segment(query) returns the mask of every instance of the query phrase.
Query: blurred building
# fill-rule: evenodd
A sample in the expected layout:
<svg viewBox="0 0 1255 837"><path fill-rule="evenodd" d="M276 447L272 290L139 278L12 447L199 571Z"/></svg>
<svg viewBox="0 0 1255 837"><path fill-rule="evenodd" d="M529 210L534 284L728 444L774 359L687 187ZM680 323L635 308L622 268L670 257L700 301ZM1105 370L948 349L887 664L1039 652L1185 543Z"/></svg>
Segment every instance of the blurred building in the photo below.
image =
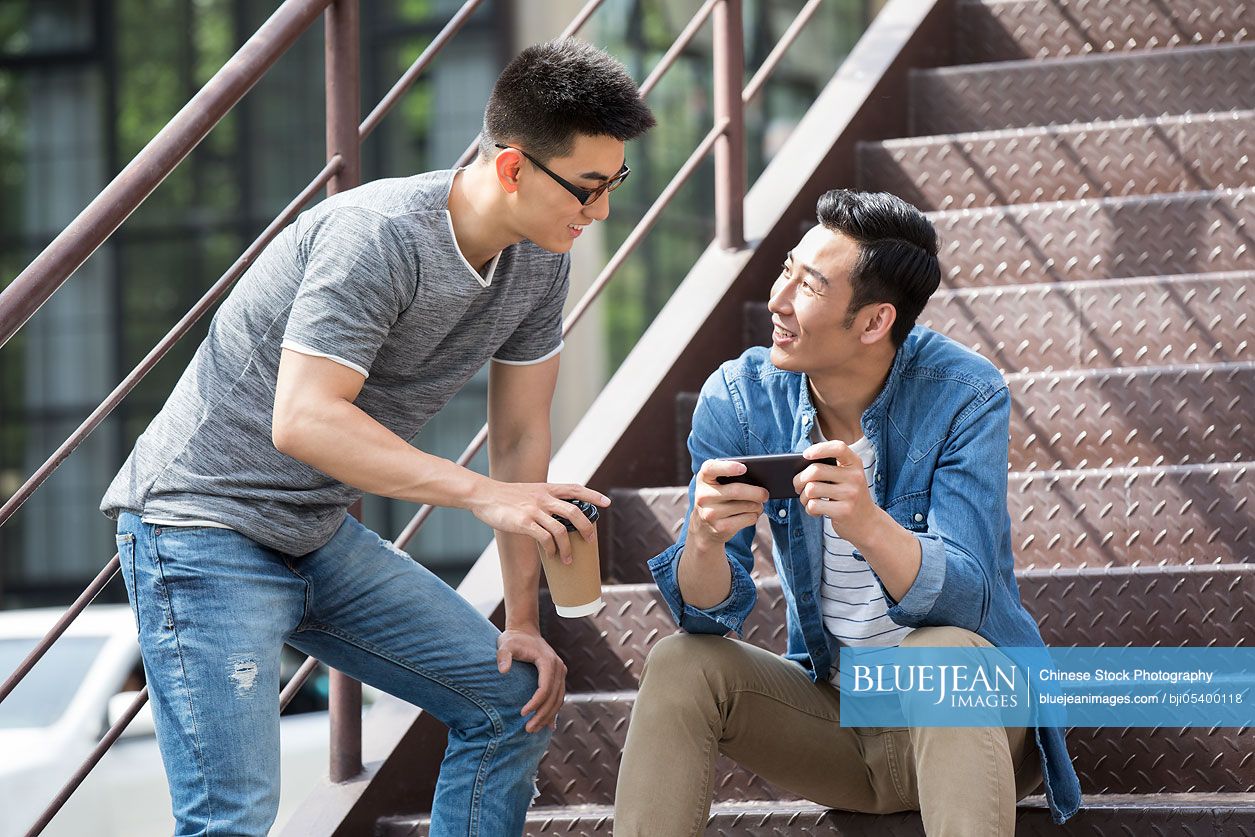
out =
<svg viewBox="0 0 1255 837"><path fill-rule="evenodd" d="M9 498L223 273L243 249L324 164L322 29L317 24L0 353L0 498ZM0 288L13 278L126 164L276 8L279 0L2 0L0 15ZM206 331L206 317L0 531L0 608L67 602L112 554L112 524L97 511L99 498L136 439L157 412ZM582 5L571 0L487 0L362 150L365 179L400 176L450 165L474 137L495 75L521 46L554 36ZM713 236L713 177L709 165L685 188L653 234L569 341L554 417L559 443ZM628 152L634 176L614 196L611 220L583 239L573 257L573 294L586 287L712 123L709 26L649 99L661 124ZM827 0L748 115L751 183L866 26L872 0ZM457 9L450 0L361 0L363 109L372 108ZM642 80L699 5L698 0L608 0L584 35L613 51ZM492 534L467 513L441 510L409 546L411 554L453 582L479 553ZM455 458L486 416L486 374L482 373L413 442L431 453ZM757 67L802 4L801 0L746 0L747 67ZM364 521L387 538L398 533L416 510L412 505L368 497ZM121 585L113 585L101 598L122 599ZM473 467L487 469L483 453Z"/></svg>

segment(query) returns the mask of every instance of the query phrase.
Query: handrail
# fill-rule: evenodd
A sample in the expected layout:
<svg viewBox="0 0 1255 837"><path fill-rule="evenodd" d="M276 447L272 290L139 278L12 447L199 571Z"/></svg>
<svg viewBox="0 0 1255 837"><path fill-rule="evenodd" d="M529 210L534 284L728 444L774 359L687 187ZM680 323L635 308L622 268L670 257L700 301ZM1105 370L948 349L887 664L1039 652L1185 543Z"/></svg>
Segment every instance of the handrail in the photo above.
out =
<svg viewBox="0 0 1255 837"><path fill-rule="evenodd" d="M313 22L331 0L286 0L244 45L100 193L0 294L0 348L5 344L51 296L175 168Z"/></svg>
<svg viewBox="0 0 1255 837"><path fill-rule="evenodd" d="M6 342L135 209L260 78L322 10L327 15L328 163L268 226L203 297L0 510L0 526L21 506L156 364L225 293L264 248L324 185L332 193L358 185L360 145L483 2L468 0L359 126L357 91L357 0L287 0L242 48L55 240L0 295L0 347ZM564 336L577 324L698 167L714 150L718 170L716 208L719 243L727 248L743 248L744 122L741 107L753 99L822 0L809 0L744 90L740 0L706 0L639 88L643 97L649 94L712 14L715 21L716 121L567 316L562 327ZM332 737L332 780L342 781L361 771L360 684L333 672ZM119 569L119 556L115 555L0 688L2 702ZM47 825L148 700L146 687L64 786L28 833L37 836ZM280 708L285 708L319 664L309 656L280 693ZM395 541L403 548L429 518L434 508L424 504ZM574 35L605 0L588 0L561 36ZM466 466L488 439L486 423L457 460ZM459 166L470 160L479 139L459 159Z"/></svg>

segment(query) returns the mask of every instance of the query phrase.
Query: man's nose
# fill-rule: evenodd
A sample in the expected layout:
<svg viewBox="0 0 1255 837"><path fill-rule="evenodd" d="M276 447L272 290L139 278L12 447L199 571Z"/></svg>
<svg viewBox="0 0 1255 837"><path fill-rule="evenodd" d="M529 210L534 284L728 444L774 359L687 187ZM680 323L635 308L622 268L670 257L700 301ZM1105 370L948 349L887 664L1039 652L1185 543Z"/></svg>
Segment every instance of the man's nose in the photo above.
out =
<svg viewBox="0 0 1255 837"><path fill-rule="evenodd" d="M607 190L594 201L584 207L583 214L591 220L599 221L603 221L609 216L609 193Z"/></svg>
<svg viewBox="0 0 1255 837"><path fill-rule="evenodd" d="M791 284L787 279L782 278L776 281L773 285L769 294L768 309L773 313L787 313L787 309L791 303L791 296L789 292Z"/></svg>

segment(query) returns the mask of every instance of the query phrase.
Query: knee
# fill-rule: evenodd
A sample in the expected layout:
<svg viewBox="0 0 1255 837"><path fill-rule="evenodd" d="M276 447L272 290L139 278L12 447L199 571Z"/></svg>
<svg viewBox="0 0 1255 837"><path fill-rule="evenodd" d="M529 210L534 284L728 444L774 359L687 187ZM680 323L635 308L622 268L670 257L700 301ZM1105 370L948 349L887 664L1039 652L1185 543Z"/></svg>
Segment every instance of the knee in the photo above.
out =
<svg viewBox="0 0 1255 837"><path fill-rule="evenodd" d="M971 631L955 626L929 626L912 630L901 642L901 646L912 647L991 647L991 643L983 637Z"/></svg>
<svg viewBox="0 0 1255 837"><path fill-rule="evenodd" d="M731 641L719 636L677 633L660 640L648 654L641 680L641 691L650 695L669 694L688 700L705 696L711 696L717 692L721 671L725 668L722 658L726 647Z"/></svg>

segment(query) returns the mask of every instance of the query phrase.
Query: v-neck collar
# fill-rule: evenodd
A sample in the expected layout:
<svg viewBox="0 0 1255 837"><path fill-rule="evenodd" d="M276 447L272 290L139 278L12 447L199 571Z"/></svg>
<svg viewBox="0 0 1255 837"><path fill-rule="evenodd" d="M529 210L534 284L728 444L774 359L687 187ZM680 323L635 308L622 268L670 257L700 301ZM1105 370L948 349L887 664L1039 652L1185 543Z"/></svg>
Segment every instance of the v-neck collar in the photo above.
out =
<svg viewBox="0 0 1255 837"><path fill-rule="evenodd" d="M465 170L465 168L452 169L445 192L443 211L453 245L460 261L484 289L490 287L498 263L503 251L499 251L490 261L485 275L476 270L466 259L458 244L449 207L449 200L457 175Z"/></svg>

